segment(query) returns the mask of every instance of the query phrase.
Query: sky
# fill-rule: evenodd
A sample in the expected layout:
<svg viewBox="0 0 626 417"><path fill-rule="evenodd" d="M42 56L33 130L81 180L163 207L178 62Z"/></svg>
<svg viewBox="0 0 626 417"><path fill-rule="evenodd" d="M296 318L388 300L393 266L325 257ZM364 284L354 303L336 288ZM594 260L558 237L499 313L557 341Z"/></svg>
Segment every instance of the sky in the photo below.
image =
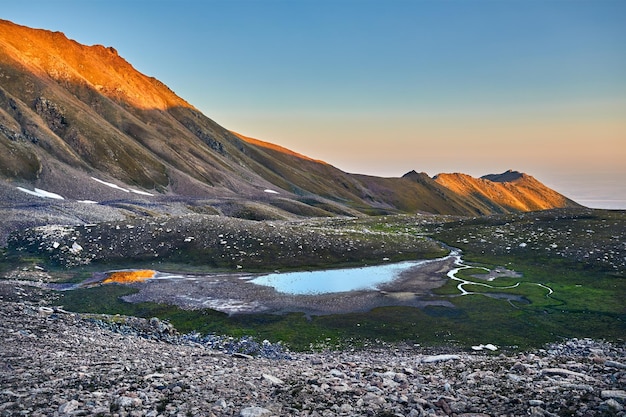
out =
<svg viewBox="0 0 626 417"><path fill-rule="evenodd" d="M411 170L428 173L463 172L476 177L512 169L525 172L578 202L591 207L626 209L626 0L616 0L314 0L110 0L24 1L3 3L0 17L23 25L63 32L80 43L112 46L138 70L161 81L202 112L225 127L248 136L275 143L353 173L398 177Z"/></svg>

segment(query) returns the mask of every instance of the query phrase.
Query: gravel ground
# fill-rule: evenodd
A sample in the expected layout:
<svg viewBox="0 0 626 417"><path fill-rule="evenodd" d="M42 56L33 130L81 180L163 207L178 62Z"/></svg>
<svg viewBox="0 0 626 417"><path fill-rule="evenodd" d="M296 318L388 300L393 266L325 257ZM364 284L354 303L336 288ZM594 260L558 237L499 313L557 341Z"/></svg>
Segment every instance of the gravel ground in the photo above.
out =
<svg viewBox="0 0 626 417"><path fill-rule="evenodd" d="M0 280L0 416L341 416L569 416L623 416L626 399L626 362L624 347L591 340L569 340L538 351L518 353L443 351L427 351L414 347L391 347L381 350L308 353L287 353L271 356L261 350L253 355L230 353L225 344L215 344L193 335L178 335L171 326L156 319L90 316L69 313L54 307L54 300L45 298L47 293L35 287L22 286ZM267 352L280 352L280 348L270 347Z"/></svg>

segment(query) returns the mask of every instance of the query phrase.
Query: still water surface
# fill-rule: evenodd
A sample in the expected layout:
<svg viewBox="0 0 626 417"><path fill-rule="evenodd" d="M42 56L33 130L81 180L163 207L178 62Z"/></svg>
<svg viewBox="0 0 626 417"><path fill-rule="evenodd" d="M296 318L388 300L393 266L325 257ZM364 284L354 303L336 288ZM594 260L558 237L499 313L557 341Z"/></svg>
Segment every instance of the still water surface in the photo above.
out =
<svg viewBox="0 0 626 417"><path fill-rule="evenodd" d="M412 268L433 261L425 260L409 261L357 268L351 268L311 271L290 272L286 273L275 273L261 276L250 281L255 284L273 287L279 292L298 295L332 293L371 289L375 289L378 285L392 281L398 278L399 274Z"/></svg>

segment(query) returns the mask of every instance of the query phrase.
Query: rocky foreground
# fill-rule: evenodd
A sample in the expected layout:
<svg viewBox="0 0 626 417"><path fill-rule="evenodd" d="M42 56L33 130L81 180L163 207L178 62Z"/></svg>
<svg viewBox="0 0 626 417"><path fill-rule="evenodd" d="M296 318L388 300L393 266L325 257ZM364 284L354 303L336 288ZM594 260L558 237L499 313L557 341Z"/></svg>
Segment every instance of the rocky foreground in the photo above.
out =
<svg viewBox="0 0 626 417"><path fill-rule="evenodd" d="M626 416L626 360L624 347L591 340L572 340L534 352L501 354L488 352L428 351L404 347L385 350L313 353L286 353L274 348L255 356L211 348L192 337L184 337L162 321L118 317L98 318L71 313L51 306L38 288L20 287L5 281L0 283L0 416L266 416L523 416Z"/></svg>

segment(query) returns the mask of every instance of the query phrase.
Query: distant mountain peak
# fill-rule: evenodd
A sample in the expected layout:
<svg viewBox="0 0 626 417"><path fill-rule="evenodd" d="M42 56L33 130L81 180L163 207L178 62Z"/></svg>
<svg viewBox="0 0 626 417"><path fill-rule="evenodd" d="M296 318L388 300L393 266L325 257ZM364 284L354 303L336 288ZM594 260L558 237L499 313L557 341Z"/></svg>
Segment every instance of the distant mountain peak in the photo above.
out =
<svg viewBox="0 0 626 417"><path fill-rule="evenodd" d="M415 180L420 179L429 178L428 174L427 174L423 172L419 173L415 170L411 170L402 176L402 178Z"/></svg>
<svg viewBox="0 0 626 417"><path fill-rule="evenodd" d="M478 207L486 205L481 211L493 210L516 211L527 211L542 210L557 207L565 207L577 204L546 186L527 174L512 170L508 170L501 174L491 174L476 178L463 174L439 174L434 177L435 181L456 193L464 196Z"/></svg>
<svg viewBox="0 0 626 417"><path fill-rule="evenodd" d="M515 181L521 178L523 178L527 175L518 171L512 170L510 169L500 174L488 174L481 177L480 178L492 181L493 182L498 182L502 183Z"/></svg>

